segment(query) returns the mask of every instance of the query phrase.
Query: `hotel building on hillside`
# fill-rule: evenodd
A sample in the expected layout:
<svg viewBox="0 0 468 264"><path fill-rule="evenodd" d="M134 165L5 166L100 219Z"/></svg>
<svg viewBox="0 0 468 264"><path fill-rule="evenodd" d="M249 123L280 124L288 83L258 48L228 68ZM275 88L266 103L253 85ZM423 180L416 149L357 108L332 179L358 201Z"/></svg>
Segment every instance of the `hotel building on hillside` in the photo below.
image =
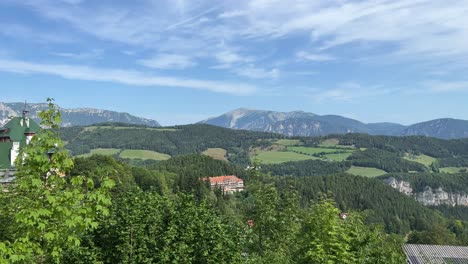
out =
<svg viewBox="0 0 468 264"><path fill-rule="evenodd" d="M211 190L218 188L222 189L224 193L229 194L231 194L235 192L239 192L244 190L244 185L243 180L233 175L230 175L226 176L220 176L214 177L202 178L203 181L209 181Z"/></svg>

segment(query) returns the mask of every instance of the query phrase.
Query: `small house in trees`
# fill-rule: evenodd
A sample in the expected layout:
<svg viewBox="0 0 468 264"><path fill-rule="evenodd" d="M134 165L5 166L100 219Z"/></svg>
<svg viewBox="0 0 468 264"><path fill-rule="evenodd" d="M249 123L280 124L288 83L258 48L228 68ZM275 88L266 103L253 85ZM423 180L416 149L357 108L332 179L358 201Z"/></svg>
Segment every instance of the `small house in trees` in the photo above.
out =
<svg viewBox="0 0 468 264"><path fill-rule="evenodd" d="M21 117L12 117L0 130L0 178L2 182L7 181L7 179L12 178L12 174L10 170L14 169L14 162L18 157L21 149L29 143L35 134L39 133L40 126L31 119L27 110L24 110Z"/></svg>
<svg viewBox="0 0 468 264"><path fill-rule="evenodd" d="M219 188L224 191L223 192L227 194L231 194L235 192L243 191L244 189L244 185L243 180L234 175L230 175L226 176L222 176L203 178L202 180L211 182L210 183L211 190L218 188Z"/></svg>

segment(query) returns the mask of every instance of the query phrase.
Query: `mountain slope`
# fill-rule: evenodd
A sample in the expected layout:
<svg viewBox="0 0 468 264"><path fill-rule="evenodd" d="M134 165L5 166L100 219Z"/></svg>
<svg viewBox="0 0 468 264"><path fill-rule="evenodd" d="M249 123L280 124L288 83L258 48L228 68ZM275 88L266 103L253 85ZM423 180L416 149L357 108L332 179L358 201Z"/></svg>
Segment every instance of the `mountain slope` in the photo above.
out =
<svg viewBox="0 0 468 264"><path fill-rule="evenodd" d="M420 123L414 124L408 127L399 134L403 136L414 135L420 135L440 138L447 139L464 138L468 137L468 120L453 119L449 118L442 119L438 119Z"/></svg>
<svg viewBox="0 0 468 264"><path fill-rule="evenodd" d="M161 125L156 121L149 119L138 117L125 113L89 108L78 108L76 109L61 109L62 119L62 126L68 127L69 126L82 126L105 122L120 122L134 124L145 125L153 127L158 127ZM24 103L0 103L0 127L8 121L10 116L20 116L24 108ZM28 104L27 106L31 117L37 121L37 115L42 110L47 109L47 104Z"/></svg>
<svg viewBox="0 0 468 264"><path fill-rule="evenodd" d="M365 124L355 120L335 115L321 116L300 111L288 112L280 112L257 110L253 110L240 108L217 117L208 119L200 122L201 123L235 129L242 129L258 131L271 132L283 134L290 136L314 136L331 134L336 133L367 133L369 132Z"/></svg>
<svg viewBox="0 0 468 264"><path fill-rule="evenodd" d="M468 121L448 118L442 119L438 119L406 126L394 123L372 123L366 124L356 120L336 115L318 115L301 111L287 112L280 112L257 110L253 110L240 108L217 117L212 118L199 122L203 123L227 128L269 132L278 133L290 136L320 136L332 134L359 133L365 133L373 135L401 136L418 135L447 139L464 138L468 138Z"/></svg>

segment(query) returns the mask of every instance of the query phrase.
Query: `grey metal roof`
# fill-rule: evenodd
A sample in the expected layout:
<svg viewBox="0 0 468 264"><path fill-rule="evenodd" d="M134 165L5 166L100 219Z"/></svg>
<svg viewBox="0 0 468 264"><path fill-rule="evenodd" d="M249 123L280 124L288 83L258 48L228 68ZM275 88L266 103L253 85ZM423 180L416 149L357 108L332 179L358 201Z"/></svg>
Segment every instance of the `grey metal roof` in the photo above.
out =
<svg viewBox="0 0 468 264"><path fill-rule="evenodd" d="M408 260L408 263L413 264L468 264L468 247L454 246L434 245L405 244L403 248Z"/></svg>

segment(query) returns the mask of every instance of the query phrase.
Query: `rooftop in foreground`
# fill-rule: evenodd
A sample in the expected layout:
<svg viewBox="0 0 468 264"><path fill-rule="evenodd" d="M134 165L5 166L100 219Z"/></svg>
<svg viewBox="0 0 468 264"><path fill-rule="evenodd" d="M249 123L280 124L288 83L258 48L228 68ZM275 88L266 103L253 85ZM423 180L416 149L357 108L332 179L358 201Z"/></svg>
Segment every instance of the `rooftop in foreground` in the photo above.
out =
<svg viewBox="0 0 468 264"><path fill-rule="evenodd" d="M446 264L468 264L468 247L457 246L435 245L408 244L403 246L403 248L405 253L409 264Z"/></svg>

